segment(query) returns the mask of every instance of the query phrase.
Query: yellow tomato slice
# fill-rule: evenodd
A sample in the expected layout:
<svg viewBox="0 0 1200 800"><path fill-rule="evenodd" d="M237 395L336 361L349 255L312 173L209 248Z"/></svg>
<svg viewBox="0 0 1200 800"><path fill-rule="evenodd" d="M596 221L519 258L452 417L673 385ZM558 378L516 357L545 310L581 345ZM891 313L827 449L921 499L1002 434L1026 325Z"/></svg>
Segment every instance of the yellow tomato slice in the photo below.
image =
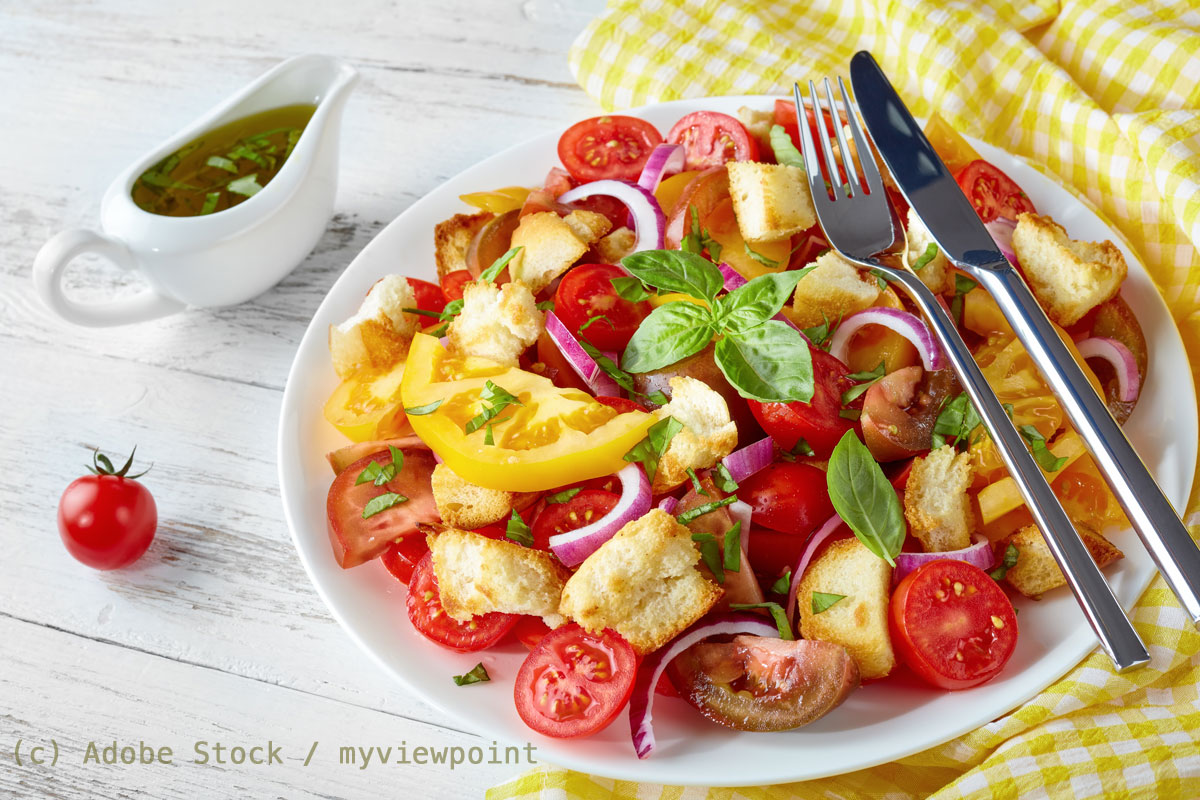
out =
<svg viewBox="0 0 1200 800"><path fill-rule="evenodd" d="M700 171L683 171L662 180L654 194L664 212L669 215L682 195L684 190L694 177L700 174Z"/></svg>
<svg viewBox="0 0 1200 800"><path fill-rule="evenodd" d="M438 405L427 413L407 415L415 433L459 476L476 485L503 491L539 491L614 473L627 464L622 457L645 436L656 417L644 412L619 413L579 390L559 388L546 378L515 367L507 367L485 358L452 355L432 336L417 334L413 340L402 385L404 405L409 410ZM481 397L488 381L517 397L522 405L510 405L500 412L491 426L492 444L487 444L487 427L466 434L466 425L490 405Z"/></svg>
<svg viewBox="0 0 1200 800"><path fill-rule="evenodd" d="M369 369L360 371L344 381L334 390L324 407L324 417L338 430L353 441L358 442L399 436L408 433L411 429L402 410L401 386L405 368L403 363L390 369Z"/></svg>
<svg viewBox="0 0 1200 800"><path fill-rule="evenodd" d="M531 191L527 188L513 186L490 191L472 193L461 195L460 199L464 202L477 208L497 214L520 209Z"/></svg>
<svg viewBox="0 0 1200 800"><path fill-rule="evenodd" d="M852 372L864 372L873 370L882 362L885 366L885 372L889 373L902 368L919 364L920 358L918 351L905 337L887 328L877 325L867 325L850 339L846 362ZM906 310L892 287L888 286L875 301L874 306Z"/></svg>
<svg viewBox="0 0 1200 800"><path fill-rule="evenodd" d="M972 161L980 159L979 155L964 138L939 115L934 113L930 118L925 128L926 136L944 162L951 173L955 173Z"/></svg>

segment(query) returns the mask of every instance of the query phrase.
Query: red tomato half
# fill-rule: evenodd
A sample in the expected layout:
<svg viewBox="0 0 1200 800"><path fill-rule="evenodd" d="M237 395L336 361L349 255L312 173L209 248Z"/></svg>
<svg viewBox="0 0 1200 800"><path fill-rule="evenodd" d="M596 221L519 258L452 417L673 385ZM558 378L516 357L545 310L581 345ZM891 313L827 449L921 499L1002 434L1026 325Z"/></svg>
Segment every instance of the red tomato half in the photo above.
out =
<svg viewBox="0 0 1200 800"><path fill-rule="evenodd" d="M759 147L756 139L748 133L742 124L734 117L717 112L699 111L684 116L672 128L667 137L667 143L684 145L686 153L685 170L700 170L722 165L728 161L757 161L759 156Z"/></svg>
<svg viewBox="0 0 1200 800"><path fill-rule="evenodd" d="M849 369L837 359L820 349L810 346L814 378L814 395L809 403L762 403L752 400L748 401L753 414L763 429L784 449L791 450L802 437L818 458L828 458L846 431L853 428L853 422L840 416L842 405L841 396L853 385L848 379Z"/></svg>
<svg viewBox="0 0 1200 800"><path fill-rule="evenodd" d="M415 565L430 551L425 537L420 532L402 537L396 541L391 543L380 557L381 562L390 573L405 585L409 585Z"/></svg>
<svg viewBox="0 0 1200 800"><path fill-rule="evenodd" d="M594 399L600 403L616 410L620 413L626 413L636 411L646 411L645 407L634 401L626 398L609 396L598 396Z"/></svg>
<svg viewBox="0 0 1200 800"><path fill-rule="evenodd" d="M85 565L101 570L118 569L133 563L145 553L154 538L157 522L156 504L149 490L137 480L113 474L81 476L69 485L60 498L57 517L60 534L65 546L72 556Z"/></svg>
<svg viewBox="0 0 1200 800"><path fill-rule="evenodd" d="M518 620L513 630L514 637L531 652L551 630L540 617L521 615Z"/></svg>
<svg viewBox="0 0 1200 800"><path fill-rule="evenodd" d="M407 281L414 293L417 306L419 309L436 313L443 311L446 303L446 299L440 287L430 282L409 277Z"/></svg>
<svg viewBox="0 0 1200 800"><path fill-rule="evenodd" d="M516 625L519 616L497 612L476 616L468 622L460 622L449 616L441 605L431 553L427 553L417 564L412 573L406 605L408 616L417 631L434 643L459 652L470 652L486 649L500 640Z"/></svg>
<svg viewBox="0 0 1200 800"><path fill-rule="evenodd" d="M786 533L806 535L830 518L835 513L827 489L826 472L809 464L781 462L772 464L743 480L737 491L738 497L753 508L753 523Z"/></svg>
<svg viewBox="0 0 1200 800"><path fill-rule="evenodd" d="M463 296L463 289L464 285L473 281L474 277L468 269L451 271L441 278L441 289L446 301L451 302L455 300L461 300Z"/></svg>
<svg viewBox="0 0 1200 800"><path fill-rule="evenodd" d="M563 134L558 143L558 156L573 178L581 182L589 182L604 179L637 180L645 163L654 147L663 141L661 134L649 123L633 117L613 115L592 118L576 123Z"/></svg>
<svg viewBox="0 0 1200 800"><path fill-rule="evenodd" d="M963 167L954 178L982 220L988 222L1000 216L1015 220L1020 213L1035 213L1035 207L1017 183L992 164L983 160L975 160Z"/></svg>
<svg viewBox="0 0 1200 800"><path fill-rule="evenodd" d="M620 495L612 492L595 489L584 489L565 503L547 503L535 519L532 528L535 549L549 549L549 540L551 536L572 531L590 524L601 518L612 510L620 499Z"/></svg>
<svg viewBox="0 0 1200 800"><path fill-rule="evenodd" d="M651 312L650 304L645 301L635 303L618 296L611 279L629 277L617 266L605 264L584 264L569 270L561 281L555 294L555 313L577 338L583 338L602 351L623 351L640 324ZM580 328L594 317L604 317L590 325L580 334Z"/></svg>
<svg viewBox="0 0 1200 800"><path fill-rule="evenodd" d="M517 710L523 721L534 731L557 738L573 738L595 733L611 723L628 702L636 675L637 657L633 648L617 634L608 629L599 635L589 633L574 623L555 629L542 638L520 667L514 684L514 696Z"/></svg>
<svg viewBox="0 0 1200 800"><path fill-rule="evenodd" d="M1016 614L1005 592L981 569L961 561L945 559L927 563L906 576L894 590L890 604L889 622L892 640L901 659L922 678L937 687L953 690L977 686L993 678L1002 670L1014 651L1018 634Z"/></svg>

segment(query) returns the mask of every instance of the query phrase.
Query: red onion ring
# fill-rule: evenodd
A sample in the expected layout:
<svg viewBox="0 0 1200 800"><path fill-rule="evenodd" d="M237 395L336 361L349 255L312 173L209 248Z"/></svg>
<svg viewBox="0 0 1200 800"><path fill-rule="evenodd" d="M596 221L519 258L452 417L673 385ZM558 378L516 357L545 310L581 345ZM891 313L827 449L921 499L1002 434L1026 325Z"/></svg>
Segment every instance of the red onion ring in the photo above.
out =
<svg viewBox="0 0 1200 800"><path fill-rule="evenodd" d="M829 353L842 362L846 364L850 340L862 327L872 324L881 325L903 336L915 346L920 356L923 368L929 372L943 368L945 359L939 347L923 321L914 314L889 307L872 307L848 316L839 324L831 339Z"/></svg>
<svg viewBox="0 0 1200 800"><path fill-rule="evenodd" d="M672 514L677 506L679 501L677 497L671 496L664 497L658 504L657 508L664 511L665 513Z"/></svg>
<svg viewBox="0 0 1200 800"><path fill-rule="evenodd" d="M732 453L723 459L721 463L725 466L734 482L739 483L767 466L772 462L774 455L774 443L772 437L768 436Z"/></svg>
<svg viewBox="0 0 1200 800"><path fill-rule="evenodd" d="M619 471L617 475L621 482L622 492L618 502L609 513L582 528L551 536L549 540L550 548L565 566L574 567L581 563L614 535L625 524L642 516L649 511L652 503L651 486L642 468L636 464L630 464Z"/></svg>
<svg viewBox="0 0 1200 800"><path fill-rule="evenodd" d="M901 552L895 558L895 566L892 579L894 584L919 567L932 561L947 559L966 562L986 571L994 566L994 554L989 540L979 534L975 534L969 547L952 551L911 553L913 552Z"/></svg>
<svg viewBox="0 0 1200 800"><path fill-rule="evenodd" d="M653 193L636 184L617 180L598 180L572 189L560 196L559 201L567 203L598 195L614 197L625 204L633 218L636 240L632 252L663 248L666 218Z"/></svg>
<svg viewBox="0 0 1200 800"><path fill-rule="evenodd" d="M803 575L819 546L835 532L843 523L842 518L836 513L828 520L814 533L810 537L801 555L793 572L785 609L789 622L794 621L795 617L798 588Z"/></svg>
<svg viewBox="0 0 1200 800"><path fill-rule="evenodd" d="M689 647L707 638L717 635L749 634L769 638L779 638L779 632L775 624L761 616L744 611L707 617L692 625L664 647L646 657L638 671L629 706L630 729L635 751L639 759L647 758L655 747L655 739L652 727L652 707L656 686L667 666L674 658Z"/></svg>
<svg viewBox="0 0 1200 800"><path fill-rule="evenodd" d="M1093 337L1079 341L1075 346L1084 359L1100 358L1112 365L1116 375L1119 401L1131 403L1138 399L1140 387L1140 378L1136 360L1129 348L1118 340L1104 337Z"/></svg>
<svg viewBox="0 0 1200 800"><path fill-rule="evenodd" d="M984 225L1003 254L1014 267L1018 265L1017 258L1012 246L1013 233L1017 224L1014 220L1004 217L997 217Z"/></svg>
<svg viewBox="0 0 1200 800"><path fill-rule="evenodd" d="M586 352L572 333L552 311L547 311L546 316L546 332L557 347L571 367L597 396L619 396L619 389L615 382L608 375L602 371L598 363Z"/></svg>
<svg viewBox="0 0 1200 800"><path fill-rule="evenodd" d="M684 169L686 160L686 151L682 145L665 143L656 146L652 151L636 183L642 188L654 194L663 179ZM625 225L632 227L636 224L631 212Z"/></svg>
<svg viewBox="0 0 1200 800"><path fill-rule="evenodd" d="M748 542L749 533L752 520L753 508L743 500L738 500L728 506L727 510L733 520L741 523L741 534L743 543ZM743 544L743 555L748 548Z"/></svg>

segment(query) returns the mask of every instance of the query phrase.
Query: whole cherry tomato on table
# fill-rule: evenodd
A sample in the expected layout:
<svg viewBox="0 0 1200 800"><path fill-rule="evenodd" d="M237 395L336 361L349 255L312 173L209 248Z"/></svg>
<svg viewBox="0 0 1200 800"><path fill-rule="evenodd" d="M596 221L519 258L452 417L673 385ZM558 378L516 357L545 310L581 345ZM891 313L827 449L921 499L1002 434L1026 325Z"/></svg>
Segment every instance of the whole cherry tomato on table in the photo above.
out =
<svg viewBox="0 0 1200 800"><path fill-rule="evenodd" d="M88 468L93 474L76 479L66 488L59 501L57 518L60 534L69 553L83 564L102 570L118 569L130 565L143 555L152 543L157 525L157 511L155 502L149 490L137 480L144 472L132 476L128 474L133 461L133 452L121 469L115 469L108 457L97 452L93 456L93 465Z"/></svg>

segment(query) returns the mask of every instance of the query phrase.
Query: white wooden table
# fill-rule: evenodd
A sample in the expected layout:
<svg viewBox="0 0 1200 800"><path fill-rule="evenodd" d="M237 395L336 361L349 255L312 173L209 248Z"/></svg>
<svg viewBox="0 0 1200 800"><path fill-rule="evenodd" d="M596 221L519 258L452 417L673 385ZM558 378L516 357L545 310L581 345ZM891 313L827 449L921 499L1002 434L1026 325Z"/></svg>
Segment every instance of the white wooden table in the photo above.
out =
<svg viewBox="0 0 1200 800"><path fill-rule="evenodd" d="M457 0L384 2L99 0L91 3L8 0L0 10L0 484L0 797L469 797L526 769L528 765L339 765L339 747L359 747L490 746L492 741L441 724L436 713L385 676L333 622L296 559L283 519L276 478L275 434L283 384L294 350L313 312L342 269L386 223L442 180L505 147L598 111L572 80L565 61L569 43L601 6L599 0ZM35 297L29 271L36 249L58 229L97 224L99 200L110 180L127 164L278 61L307 51L333 54L357 66L364 76L346 112L337 213L313 253L279 286L245 305L117 329L81 330L50 315ZM134 446L155 467L145 480L159 504L159 533L148 555L130 569L97 573L73 561L59 541L54 514L60 491L82 472L94 445L119 456ZM136 290L137 284L100 261L78 260L69 281L81 298ZM89 741L101 751L113 744L173 749L172 764L85 764ZM282 764L216 764L216 745L249 747L273 742ZM210 763L196 764L199 741Z"/></svg>

